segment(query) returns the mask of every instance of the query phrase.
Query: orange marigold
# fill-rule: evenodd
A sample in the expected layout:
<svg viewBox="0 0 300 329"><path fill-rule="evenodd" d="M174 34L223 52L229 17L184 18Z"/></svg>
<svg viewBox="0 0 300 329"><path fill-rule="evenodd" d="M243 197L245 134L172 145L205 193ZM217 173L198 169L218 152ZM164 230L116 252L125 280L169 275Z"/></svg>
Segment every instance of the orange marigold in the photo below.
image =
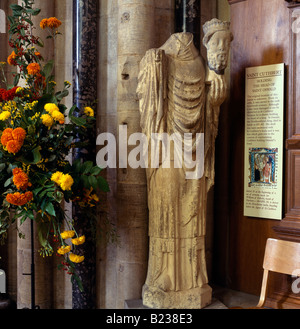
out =
<svg viewBox="0 0 300 329"><path fill-rule="evenodd" d="M48 26L47 25L48 20L47 19L43 19L40 23L40 27L43 29L44 29Z"/></svg>
<svg viewBox="0 0 300 329"><path fill-rule="evenodd" d="M17 189L25 191L23 190L25 190L29 187L27 186L31 186L31 184L27 175L23 170L19 168L15 168L13 171L13 182L17 188Z"/></svg>
<svg viewBox="0 0 300 329"><path fill-rule="evenodd" d="M4 130L1 137L1 144L4 146L6 146L9 141L14 139L13 138L12 134L13 130L12 128L8 128Z"/></svg>
<svg viewBox="0 0 300 329"><path fill-rule="evenodd" d="M62 23L62 22L55 17L52 17L48 18L47 22L47 26L52 29L55 29L59 27Z"/></svg>
<svg viewBox="0 0 300 329"><path fill-rule="evenodd" d="M13 139L21 143L23 143L26 137L26 132L23 128L19 127L15 129L12 132Z"/></svg>
<svg viewBox="0 0 300 329"><path fill-rule="evenodd" d="M13 51L9 56L7 60L8 64L11 65L17 65L16 61L15 60L17 57L16 53Z"/></svg>
<svg viewBox="0 0 300 329"><path fill-rule="evenodd" d="M11 204L18 206L22 206L24 205L33 199L33 193L30 191L23 194L17 192L13 194L9 194L6 196L6 200Z"/></svg>
<svg viewBox="0 0 300 329"><path fill-rule="evenodd" d="M32 63L27 66L27 71L29 75L36 75L40 73L40 65L37 63Z"/></svg>
<svg viewBox="0 0 300 329"><path fill-rule="evenodd" d="M1 138L1 144L5 147L6 147L8 152L11 153L16 154L20 150L22 146L26 136L26 131L22 128L20 127L13 130L12 128L8 128L3 131Z"/></svg>
<svg viewBox="0 0 300 329"><path fill-rule="evenodd" d="M22 144L16 140L10 140L6 145L7 150L10 154L11 153L15 154L19 152L22 146Z"/></svg>

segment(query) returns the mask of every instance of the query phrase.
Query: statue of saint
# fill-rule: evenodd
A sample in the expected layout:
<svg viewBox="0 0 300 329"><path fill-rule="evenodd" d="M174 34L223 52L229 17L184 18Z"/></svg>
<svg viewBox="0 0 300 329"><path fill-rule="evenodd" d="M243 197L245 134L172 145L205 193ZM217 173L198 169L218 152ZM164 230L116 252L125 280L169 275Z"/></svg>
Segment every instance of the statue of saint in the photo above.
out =
<svg viewBox="0 0 300 329"><path fill-rule="evenodd" d="M137 93L140 101L141 127L148 140L148 163L146 167L148 194L149 222L149 235L150 239L148 273L143 289L143 304L151 308L202 308L211 303L211 289L208 283L205 254L205 225L207 192L213 184L214 176L214 144L217 133L219 107L226 98L226 88L224 76L232 35L229 29L229 23L214 19L204 25L204 43L208 51L208 68L204 65L203 60L193 42L193 35L189 33L177 33L172 35L162 47L148 50L141 62ZM164 149L161 145L158 165L153 167L150 163L154 148L150 146L153 137L159 134L171 136L175 146L170 148L170 156L164 157ZM187 153L192 157L184 157Z"/></svg>

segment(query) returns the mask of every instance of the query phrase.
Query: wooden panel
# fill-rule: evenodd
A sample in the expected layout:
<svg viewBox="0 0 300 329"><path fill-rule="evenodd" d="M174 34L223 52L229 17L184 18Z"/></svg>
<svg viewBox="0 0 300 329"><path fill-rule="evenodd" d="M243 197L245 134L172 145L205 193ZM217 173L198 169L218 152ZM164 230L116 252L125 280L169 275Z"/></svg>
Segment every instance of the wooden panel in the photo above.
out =
<svg viewBox="0 0 300 329"><path fill-rule="evenodd" d="M288 119L288 139L296 139L300 140L300 95L299 86L297 82L300 76L300 54L299 50L300 44L300 33L295 33L291 30L290 37L290 62L291 68L290 72L289 89L289 96L288 100L289 104ZM299 20L300 14L298 10L292 9L289 16L290 23L291 29L292 27L296 20Z"/></svg>
<svg viewBox="0 0 300 329"><path fill-rule="evenodd" d="M300 209L300 184L297 182L300 182L300 151L294 151L296 152L292 152L292 156L291 163L292 169L291 174L293 174L294 179L290 180L293 181L292 195L291 201L292 199L293 204L291 205L293 209Z"/></svg>
<svg viewBox="0 0 300 329"><path fill-rule="evenodd" d="M244 0L228 0L228 1L230 5L241 2L246 1Z"/></svg>
<svg viewBox="0 0 300 329"><path fill-rule="evenodd" d="M289 61L289 78L287 86L287 108L286 112L287 120L287 136L286 145L287 153L286 176L286 214L284 219L274 230L280 238L287 239L300 242L300 179L300 162L299 158L300 154L300 94L299 86L300 72L299 59L300 61L300 37L299 33L294 33L292 26L300 17L299 12L300 4L293 2L288 5L289 11L289 23L290 27L289 32L289 38L290 42L289 47L290 56Z"/></svg>
<svg viewBox="0 0 300 329"><path fill-rule="evenodd" d="M283 63L289 64L289 11L285 1L279 0L249 0L237 3L231 0L231 28L234 35L234 40L232 44L231 71L231 85L230 114L227 128L230 132L229 143L228 165L229 194L229 251L227 278L228 284L231 288L259 295L263 271L262 268L265 246L267 238L274 237L273 227L279 224L277 220L261 219L243 216L243 187L244 145L245 85L245 67ZM218 221L226 220L225 216L220 213Z"/></svg>

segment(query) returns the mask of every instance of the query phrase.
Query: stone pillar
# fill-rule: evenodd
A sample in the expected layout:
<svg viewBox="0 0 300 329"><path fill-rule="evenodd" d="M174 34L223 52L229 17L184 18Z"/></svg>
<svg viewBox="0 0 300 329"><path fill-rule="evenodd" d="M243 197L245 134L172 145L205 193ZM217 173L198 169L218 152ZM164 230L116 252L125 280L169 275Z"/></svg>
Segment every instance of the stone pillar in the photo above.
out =
<svg viewBox="0 0 300 329"><path fill-rule="evenodd" d="M97 97L97 25L98 1L92 0L83 1L73 0L73 102L81 111L90 102L96 101ZM83 285L84 291L80 292L79 288L76 282L73 285L73 309L91 309L95 308L96 302L96 250L89 227L89 221L84 218L84 214L79 211L80 210L73 206L73 217L76 221L76 228L79 234L84 234L87 240L81 249L85 257L85 262L76 265L76 270ZM77 149L73 155L74 159L81 159L95 161L95 146L88 150ZM96 144L96 137L94 132L91 132L90 139L91 143Z"/></svg>
<svg viewBox="0 0 300 329"><path fill-rule="evenodd" d="M73 0L55 0L55 16L63 22L59 29L59 31L63 34L58 36L55 42L55 80L57 84L56 87L58 91L63 89L65 80L72 82L73 76L72 49L73 51ZM69 275L65 272L57 270L57 266L61 261L60 257L53 256L53 308L58 309L72 309L72 286ZM69 110L73 105L73 100L72 87L69 90L69 95L62 100ZM69 217L72 217L72 207L71 203L65 203L64 208L67 212ZM72 155L69 155L69 159L71 159Z"/></svg>
<svg viewBox="0 0 300 329"><path fill-rule="evenodd" d="M2 0L0 0L0 61L6 61L7 51L7 45L8 47L7 40L7 31L8 29L6 16L8 11L8 1Z"/></svg>
<svg viewBox="0 0 300 329"><path fill-rule="evenodd" d="M109 132L118 137L119 125L127 125L128 136L133 133L141 131L138 104L136 96L137 79L140 60L149 48L162 45L174 31L174 0L135 1L101 0L100 5L100 30L99 41L100 45L99 76L100 81L98 93L99 94L98 133ZM99 273L97 282L99 298L98 303L101 308L124 308L124 300L140 299L143 285L146 277L148 257L148 217L145 169L133 169L129 167L115 169L111 168L105 169L106 178L109 183L110 191L101 202L101 216L117 226L120 244L111 244L98 248L98 255L99 261L97 268ZM135 146L129 146L127 151L128 155ZM122 140L123 146L128 141Z"/></svg>
<svg viewBox="0 0 300 329"><path fill-rule="evenodd" d="M123 308L125 299L137 299L141 297L141 291L146 277L148 244L147 229L148 231L147 192L145 169L133 169L128 166L125 168L119 168L117 174L117 226L121 245L117 253L117 283L120 288L117 292L117 308ZM118 26L118 100L117 109L118 115L117 124L127 130L128 137L134 133L140 132L140 122L139 105L136 93L139 68L139 63L146 51L155 45L155 2L146 0L118 0L119 9ZM124 150L127 140L119 140ZM131 150L137 146L128 146L127 155Z"/></svg>
<svg viewBox="0 0 300 329"><path fill-rule="evenodd" d="M11 0L9 1L4 0L0 0L0 52L0 61L6 62L7 60L8 55L11 53L10 48L8 44L8 32L9 26L8 28L7 14L9 11L9 5L11 4ZM7 77L7 73L9 69L9 65L4 65L4 70ZM0 88L2 88L7 87L2 83L0 81Z"/></svg>
<svg viewBox="0 0 300 329"><path fill-rule="evenodd" d="M117 82L118 60L117 56L118 52L118 0L100 0L99 13L100 18L98 40L99 48L98 71L99 83L98 88L99 110L97 114L97 135L105 131L117 136ZM99 260L97 264L97 308L106 308L111 309L116 308L116 298L118 289L116 264L117 246L115 243L106 245L103 240L97 249L97 259ZM101 222L109 221L115 225L117 224L117 202L116 198L117 192L116 182L117 172L116 168L110 168L103 172L110 188L110 192L106 193L101 197L99 218ZM98 145L97 150L102 148Z"/></svg>

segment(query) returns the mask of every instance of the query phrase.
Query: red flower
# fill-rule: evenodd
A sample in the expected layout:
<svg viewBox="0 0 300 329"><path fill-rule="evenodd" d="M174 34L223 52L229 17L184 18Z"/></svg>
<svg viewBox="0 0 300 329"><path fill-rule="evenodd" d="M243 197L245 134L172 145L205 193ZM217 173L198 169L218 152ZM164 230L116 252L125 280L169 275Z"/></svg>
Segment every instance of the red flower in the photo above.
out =
<svg viewBox="0 0 300 329"><path fill-rule="evenodd" d="M9 90L1 89L0 90L0 102L4 101L8 101L13 100L16 94L16 89L17 91L18 87L15 87Z"/></svg>

